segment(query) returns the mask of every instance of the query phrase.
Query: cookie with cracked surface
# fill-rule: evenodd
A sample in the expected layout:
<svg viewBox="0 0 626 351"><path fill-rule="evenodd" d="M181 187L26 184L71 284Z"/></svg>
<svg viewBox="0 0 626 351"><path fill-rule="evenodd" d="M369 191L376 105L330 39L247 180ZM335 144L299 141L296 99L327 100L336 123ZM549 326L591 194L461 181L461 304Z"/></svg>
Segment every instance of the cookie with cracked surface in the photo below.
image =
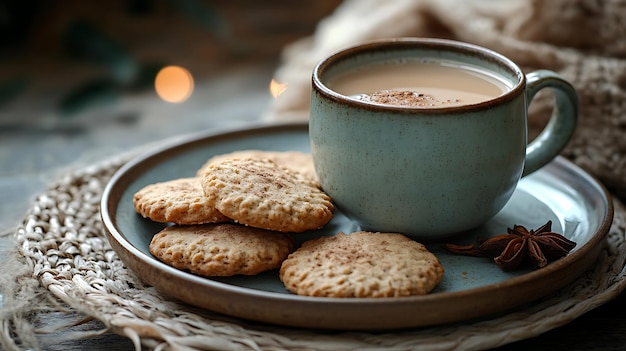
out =
<svg viewBox="0 0 626 351"><path fill-rule="evenodd" d="M184 226L176 225L165 228L154 236L149 246L150 252L158 259L178 269L187 270L195 274L209 276L254 275L269 270L278 268L282 262L293 249L293 241L287 233L274 232L230 223L221 224L211 224Z"/></svg>
<svg viewBox="0 0 626 351"><path fill-rule="evenodd" d="M332 219L334 207L329 196L318 188L315 181L304 175L289 170L268 159L228 159L216 164L210 165L202 177L201 184L209 203L225 215L239 223L263 229L285 232L300 232L318 229L322 227Z"/></svg>
<svg viewBox="0 0 626 351"><path fill-rule="evenodd" d="M249 158L260 159L269 159L273 161L277 164L293 171L295 171L305 175L316 181L318 180L314 167L312 156L311 154L298 151L276 151L254 150L240 150L232 152L218 155L209 158L201 168L196 173L197 176L202 176L206 171L210 165L219 163L228 159L245 159Z"/></svg>
<svg viewBox="0 0 626 351"><path fill-rule="evenodd" d="M232 220L220 212L208 202L204 195L200 182L200 178L181 178L172 180L148 185L136 192L133 197L133 203L136 211L145 218L149 218L154 221L163 223L168 222L183 225L226 222Z"/></svg>
<svg viewBox="0 0 626 351"><path fill-rule="evenodd" d="M444 270L436 256L422 244L412 240L401 234L389 233L357 232L347 235L339 232L336 236L324 236L304 242L301 247L291 254L283 263L280 270L280 278L288 290L299 295L327 297L392 297L422 295L429 293L442 279Z"/></svg>

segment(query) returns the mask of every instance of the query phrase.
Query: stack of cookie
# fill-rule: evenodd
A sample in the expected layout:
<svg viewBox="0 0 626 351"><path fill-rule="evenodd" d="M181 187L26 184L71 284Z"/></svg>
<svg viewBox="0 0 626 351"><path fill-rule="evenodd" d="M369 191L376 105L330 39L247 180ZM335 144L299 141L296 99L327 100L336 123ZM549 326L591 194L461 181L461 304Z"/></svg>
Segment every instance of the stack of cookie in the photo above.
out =
<svg viewBox="0 0 626 351"><path fill-rule="evenodd" d="M308 241L295 251L292 235L321 228L333 218L334 207L330 198L321 189L314 170L311 155L298 152L276 152L247 150L216 156L210 159L198 170L195 177L177 179L146 186L134 195L134 207L139 214L154 221L173 224L155 235L150 245L150 252L160 260L176 268L205 276L253 275L269 270L280 268L279 275L288 290L300 295L346 297L377 297L420 295L430 292L442 278L443 270L437 258L422 245L400 234L359 232L348 235L340 233L332 237L322 237Z"/></svg>

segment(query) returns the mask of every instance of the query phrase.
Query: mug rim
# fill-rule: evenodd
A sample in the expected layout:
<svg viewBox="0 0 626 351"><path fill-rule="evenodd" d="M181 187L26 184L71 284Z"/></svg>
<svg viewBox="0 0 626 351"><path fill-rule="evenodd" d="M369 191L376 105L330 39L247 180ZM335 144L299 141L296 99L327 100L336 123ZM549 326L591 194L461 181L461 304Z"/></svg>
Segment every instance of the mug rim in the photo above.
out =
<svg viewBox="0 0 626 351"><path fill-rule="evenodd" d="M520 67L505 56L499 53L481 46L459 41L446 39L430 38L402 37L371 40L341 49L327 56L315 65L312 75L312 85L314 90L332 100L354 107L377 111L391 111L404 113L435 114L448 114L452 112L465 112L489 108L510 101L523 92L526 84L526 78ZM482 59L506 68L516 76L517 80L512 87L499 96L476 103L453 106L429 108L393 105L386 105L353 99L337 92L327 86L320 78L323 72L334 64L351 57L381 49L394 50L398 51L411 49L412 48L428 48L435 49L439 48L462 53L476 54Z"/></svg>

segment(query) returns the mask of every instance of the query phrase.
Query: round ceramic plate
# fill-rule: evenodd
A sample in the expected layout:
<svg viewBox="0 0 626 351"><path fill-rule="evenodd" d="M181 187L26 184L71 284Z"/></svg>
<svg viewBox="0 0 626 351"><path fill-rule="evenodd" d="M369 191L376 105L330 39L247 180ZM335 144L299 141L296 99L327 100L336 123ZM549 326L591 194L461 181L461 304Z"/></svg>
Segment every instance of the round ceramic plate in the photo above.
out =
<svg viewBox="0 0 626 351"><path fill-rule="evenodd" d="M134 193L148 184L193 175L208 158L218 154L245 149L310 151L307 126L302 124L258 126L247 129L201 135L158 148L129 162L114 175L103 195L101 211L109 242L125 264L143 280L166 294L193 305L229 315L251 320L296 327L350 330L378 330L436 325L478 318L487 318L499 313L505 313L553 292L574 280L591 266L598 256L612 221L613 209L606 190L592 177L565 159L560 158L522 180L507 206L492 220L461 238L453 238L448 241L459 244L475 242L479 239L506 232L506 228L518 224L533 230L552 219L554 230L577 242L576 248L568 255L541 269L503 272L489 259L451 254L438 243L428 243L427 247L438 256L445 270L444 278L435 290L424 296L393 298L331 298L298 296L288 292L281 283L276 270L253 276L238 276L223 278L206 278L173 268L155 259L148 251L151 237L165 226L142 217L135 212L132 199ZM321 235L333 235L340 231L350 233L359 229L338 211L332 221L321 230L292 235L299 243Z"/></svg>

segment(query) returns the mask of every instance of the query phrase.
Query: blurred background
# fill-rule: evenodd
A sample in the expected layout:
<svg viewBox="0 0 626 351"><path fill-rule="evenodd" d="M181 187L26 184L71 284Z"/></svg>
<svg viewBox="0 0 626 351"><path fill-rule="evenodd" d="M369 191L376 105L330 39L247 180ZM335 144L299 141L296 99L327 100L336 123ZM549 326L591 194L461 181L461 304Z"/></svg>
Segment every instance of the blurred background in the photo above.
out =
<svg viewBox="0 0 626 351"><path fill-rule="evenodd" d="M272 82L272 75L279 64L282 47L312 33L318 21L332 12L338 4L339 0L264 0L120 0L98 1L62 0L58 1L18 0L0 0L0 193L5 200L0 206L0 230L6 231L16 225L34 195L40 193L61 172L67 169L93 163L133 147L172 136L220 127L242 126L260 118L271 99L278 97L286 82Z"/></svg>

